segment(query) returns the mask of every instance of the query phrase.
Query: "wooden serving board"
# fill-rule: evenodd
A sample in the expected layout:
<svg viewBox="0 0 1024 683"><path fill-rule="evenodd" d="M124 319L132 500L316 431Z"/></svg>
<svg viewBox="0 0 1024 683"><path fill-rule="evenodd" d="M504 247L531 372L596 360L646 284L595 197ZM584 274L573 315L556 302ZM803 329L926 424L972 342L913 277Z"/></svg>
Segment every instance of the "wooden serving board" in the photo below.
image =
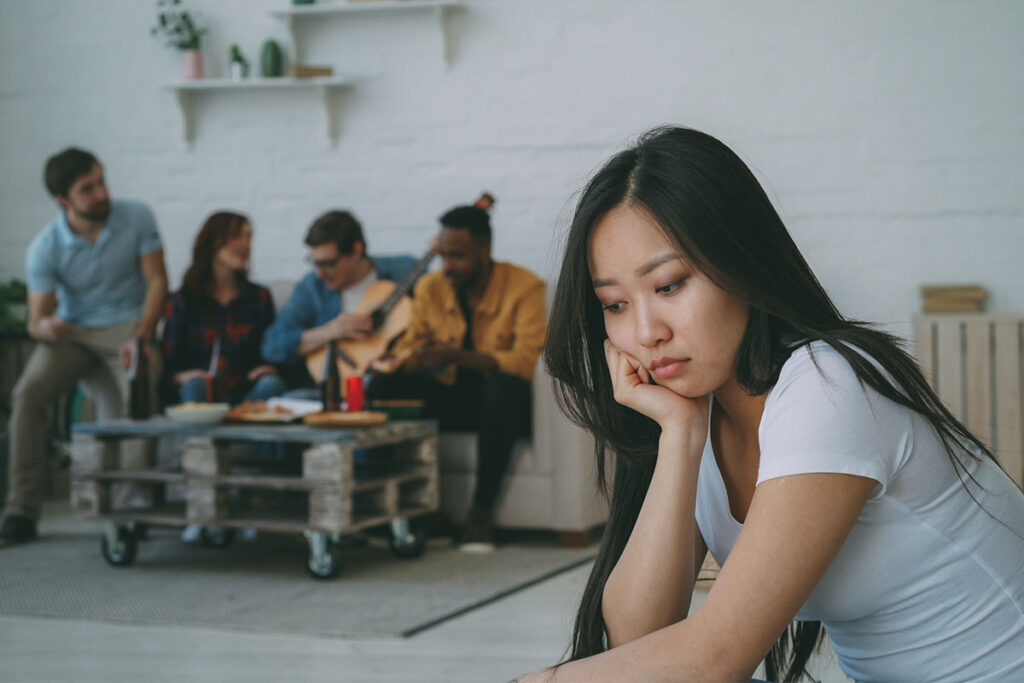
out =
<svg viewBox="0 0 1024 683"><path fill-rule="evenodd" d="M287 423L297 419L297 415L291 411L279 408L273 408L263 401L249 401L240 404L231 409L225 416L227 420L232 421L262 423Z"/></svg>
<svg viewBox="0 0 1024 683"><path fill-rule="evenodd" d="M289 423L298 419L298 416L292 413L280 413L267 411L260 413L250 413L230 417L231 421L255 423Z"/></svg>
<svg viewBox="0 0 1024 683"><path fill-rule="evenodd" d="M338 427L342 428L351 427L376 425L387 421L388 416L385 412L369 411L362 411L358 412L321 412L308 414L304 418L305 423L314 427Z"/></svg>

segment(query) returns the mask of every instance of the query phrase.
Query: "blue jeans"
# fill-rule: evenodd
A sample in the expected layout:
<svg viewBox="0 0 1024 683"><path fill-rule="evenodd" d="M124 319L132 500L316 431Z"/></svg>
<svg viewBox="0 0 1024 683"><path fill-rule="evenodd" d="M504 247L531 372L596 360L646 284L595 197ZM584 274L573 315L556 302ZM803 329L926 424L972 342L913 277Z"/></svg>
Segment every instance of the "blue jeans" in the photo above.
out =
<svg viewBox="0 0 1024 683"><path fill-rule="evenodd" d="M260 401L279 396L285 392L287 388L284 381L277 374L264 374L257 379L249 393L245 396L245 400L254 401ZM182 403L189 402L206 402L207 380L198 376L185 383L180 390L180 398Z"/></svg>

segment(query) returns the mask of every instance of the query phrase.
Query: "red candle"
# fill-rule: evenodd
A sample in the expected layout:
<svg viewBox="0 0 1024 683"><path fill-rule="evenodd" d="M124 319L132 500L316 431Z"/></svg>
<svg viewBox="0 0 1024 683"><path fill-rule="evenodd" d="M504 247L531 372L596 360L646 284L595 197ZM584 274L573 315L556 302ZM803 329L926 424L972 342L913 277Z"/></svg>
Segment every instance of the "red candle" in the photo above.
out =
<svg viewBox="0 0 1024 683"><path fill-rule="evenodd" d="M346 384L346 390L347 410L350 412L358 412L363 410L364 406L364 389L362 376L358 375L347 377Z"/></svg>

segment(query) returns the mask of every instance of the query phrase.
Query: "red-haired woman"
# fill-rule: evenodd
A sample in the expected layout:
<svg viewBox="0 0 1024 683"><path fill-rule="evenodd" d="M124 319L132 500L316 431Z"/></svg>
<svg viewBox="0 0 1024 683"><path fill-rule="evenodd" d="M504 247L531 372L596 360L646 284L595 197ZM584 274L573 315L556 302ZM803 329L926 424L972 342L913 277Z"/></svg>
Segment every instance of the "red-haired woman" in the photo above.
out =
<svg viewBox="0 0 1024 683"><path fill-rule="evenodd" d="M166 305L164 339L165 371L182 402L215 400L236 403L246 400L263 400L283 393L285 386L272 365L265 363L260 352L263 334L276 315L269 290L247 279L252 236L251 224L244 215L223 211L211 214L201 229L194 242L192 263L186 271L181 289L170 296ZM211 380L211 371L216 369L217 382Z"/></svg>

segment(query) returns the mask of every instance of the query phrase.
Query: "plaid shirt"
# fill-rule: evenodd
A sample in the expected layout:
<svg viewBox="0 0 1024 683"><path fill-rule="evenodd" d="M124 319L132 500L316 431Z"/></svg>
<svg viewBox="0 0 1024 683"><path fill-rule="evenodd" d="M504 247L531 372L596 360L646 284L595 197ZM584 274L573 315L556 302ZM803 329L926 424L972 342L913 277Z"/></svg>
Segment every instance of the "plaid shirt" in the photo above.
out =
<svg viewBox="0 0 1024 683"><path fill-rule="evenodd" d="M163 345L165 375L169 379L179 372L196 369L209 370L215 339L221 339L218 373L229 395L223 398L235 403L242 400L253 384L246 377L252 369L265 363L259 350L265 331L275 319L274 305L269 290L246 280L241 286L241 294L225 306L208 296L197 303L187 299L181 290L169 296L164 313L165 323Z"/></svg>

